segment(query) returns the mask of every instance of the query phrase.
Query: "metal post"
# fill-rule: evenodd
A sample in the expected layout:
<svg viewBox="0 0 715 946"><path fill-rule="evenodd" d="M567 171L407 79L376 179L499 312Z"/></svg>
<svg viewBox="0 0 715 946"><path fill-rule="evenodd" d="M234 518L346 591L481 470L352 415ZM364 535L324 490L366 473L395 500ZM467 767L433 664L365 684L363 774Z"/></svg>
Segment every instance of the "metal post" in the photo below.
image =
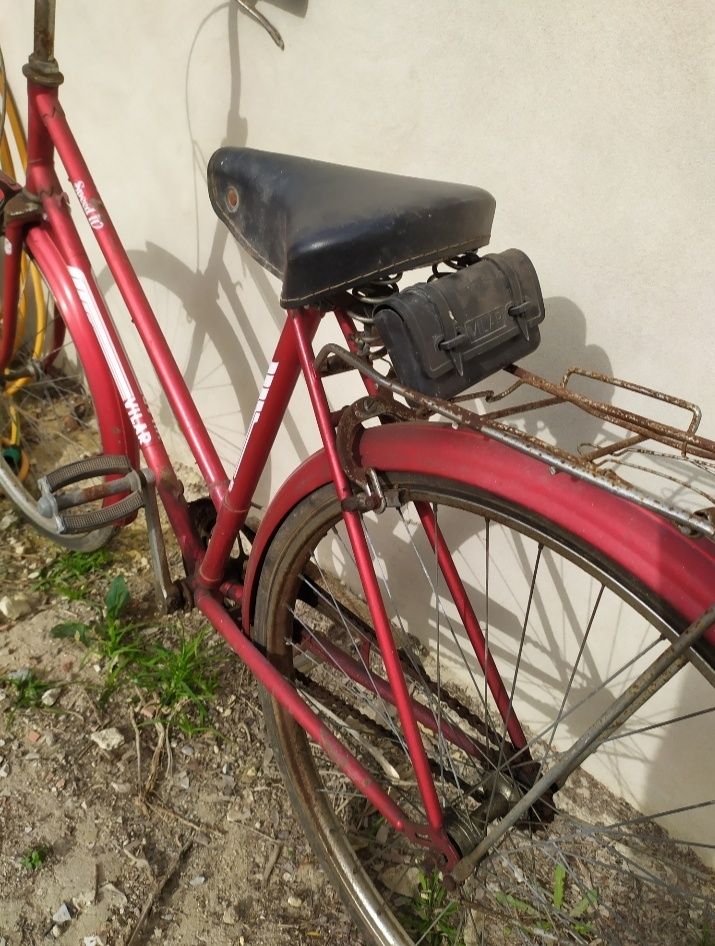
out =
<svg viewBox="0 0 715 946"><path fill-rule="evenodd" d="M47 87L58 87L63 81L63 77L54 58L55 17L56 0L35 0L34 21L34 49L23 69L23 73L31 81Z"/></svg>

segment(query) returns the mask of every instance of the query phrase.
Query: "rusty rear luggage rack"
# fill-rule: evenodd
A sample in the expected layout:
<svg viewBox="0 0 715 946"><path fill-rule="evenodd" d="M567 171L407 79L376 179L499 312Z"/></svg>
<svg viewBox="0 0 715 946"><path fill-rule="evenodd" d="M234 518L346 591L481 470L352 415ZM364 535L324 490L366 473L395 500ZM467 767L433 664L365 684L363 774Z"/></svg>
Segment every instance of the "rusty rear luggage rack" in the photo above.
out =
<svg viewBox="0 0 715 946"><path fill-rule="evenodd" d="M655 511L693 533L715 538L715 442L697 434L702 412L697 405L659 391L593 371L571 367L557 384L514 364L504 369L517 379L503 391L481 390L447 400L424 395L377 371L372 363L375 358L362 357L337 345L325 345L316 358L316 370L325 375L356 369L372 380L386 393L377 399L371 411L365 412L365 398L348 409L359 419L393 413L388 406L394 394L408 402L415 420L437 415L458 426L476 430L489 437L524 452L559 471L566 472ZM577 452L566 450L517 427L519 418L565 403L622 430L609 443L581 444ZM575 391L569 384L578 377L606 385L686 411L692 417L686 429L682 429ZM505 400L519 390L532 388L543 395L529 401L482 412L466 408L462 403L480 398L486 406ZM659 494L666 487L678 495L678 505L672 497L662 498L630 479L656 478ZM706 489L693 483L694 473L709 481ZM675 460L679 468L675 472L656 469L657 465L671 465Z"/></svg>

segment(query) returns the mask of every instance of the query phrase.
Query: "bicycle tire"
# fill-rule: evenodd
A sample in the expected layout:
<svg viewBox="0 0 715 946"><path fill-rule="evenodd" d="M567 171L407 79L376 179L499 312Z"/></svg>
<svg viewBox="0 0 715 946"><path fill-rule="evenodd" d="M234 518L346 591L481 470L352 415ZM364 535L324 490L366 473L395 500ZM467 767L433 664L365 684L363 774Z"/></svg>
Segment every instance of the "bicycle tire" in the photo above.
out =
<svg viewBox="0 0 715 946"><path fill-rule="evenodd" d="M715 842L711 800L708 796L672 805L662 783L645 781L632 789L642 797L638 808L600 785L605 770L621 765L627 779L638 768L620 758L614 764L610 742L592 756L526 823L513 830L467 883L452 894L424 865L426 855L384 824L274 699L263 693L266 728L294 807L315 852L364 936L379 944L525 943L534 941L628 943L697 943L713 923L715 876L680 838L668 838L661 825L676 826L706 854ZM488 645L510 690L510 705L526 729L536 761L571 744L615 694L603 687L624 689L647 656L640 651L656 652L664 635L680 632L686 624L660 597L589 544L508 499L445 480L393 473L381 475L399 505L379 516L363 517L384 595L386 573L404 565L417 534L391 555L380 542L409 529L410 502L416 499L434 510L455 555L472 536L488 537L489 562L498 551L508 555L509 574L492 562L487 621L484 576L469 558L478 619L488 627ZM390 710L368 685L357 686L316 654L327 639L353 657L368 648L367 675L384 674L356 588L347 542L340 534L340 506L330 483L298 502L274 537L262 566L253 638L377 779L391 787L392 794L416 817L422 809L404 775L411 770ZM688 665L686 683L678 673L657 698L657 725L648 722L644 709L630 721L622 744L631 753L658 744L661 763L669 769L675 763L663 752L669 742L679 766L715 702L712 682ZM429 658L422 652L430 637L408 612L417 602L440 598L437 579L421 594L412 576L430 576L424 551L387 603L418 701L433 705L435 679L428 685L426 667L440 666L438 646ZM464 678L444 684L435 714L475 737L475 713L488 733L498 733L502 725L473 660L467 681L477 693L473 702L464 695ZM478 785L476 766L456 750L447 759L439 739L430 739L429 750L440 799L449 801L454 822L460 806L474 808L459 786ZM612 674L615 635L606 650L591 648L627 607L638 632L618 635L626 681ZM454 609L447 602L430 608L438 630L453 634ZM545 605L554 591L565 593L576 592L552 618ZM572 656L574 667L545 664L539 650ZM703 785L712 784L712 764L693 748ZM522 628L512 596L517 586L529 595ZM554 688L549 672L562 687L553 700L555 716L538 708ZM698 651L707 668L715 671L715 653L708 643ZM336 550L343 560L337 583L323 560L334 570ZM668 720L660 716L671 702L685 703ZM603 822L580 827L590 810ZM406 588L406 611L393 596ZM424 919L425 908L437 902L437 915ZM525 788L509 771L510 790ZM325 538L332 544L329 552L314 552ZM658 779L655 761L647 772ZM571 840L565 829L578 828Z"/></svg>
<svg viewBox="0 0 715 946"><path fill-rule="evenodd" d="M105 451L101 431L96 418L93 398L82 361L48 281L40 269L40 279L34 281L34 289L44 286L46 315L39 326L35 319L37 300L28 302L22 338L18 340L12 360L6 371L16 380L0 388L0 491L41 535L69 551L92 552L105 545L117 529L113 525L78 535L68 535L58 532L55 523L38 512L36 504L40 494L38 484L40 478L61 466ZM89 480L83 486L99 481Z"/></svg>

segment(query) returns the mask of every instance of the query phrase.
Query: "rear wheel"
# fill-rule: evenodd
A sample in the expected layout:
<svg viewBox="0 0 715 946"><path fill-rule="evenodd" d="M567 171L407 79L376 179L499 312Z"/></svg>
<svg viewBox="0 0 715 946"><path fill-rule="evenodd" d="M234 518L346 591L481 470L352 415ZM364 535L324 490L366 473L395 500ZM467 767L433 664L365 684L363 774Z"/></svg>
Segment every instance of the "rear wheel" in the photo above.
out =
<svg viewBox="0 0 715 946"><path fill-rule="evenodd" d="M272 698L264 695L267 729L294 805L316 853L363 931L375 942L440 944L505 943L701 944L715 925L714 757L702 751L714 707L715 654L705 647L694 666L688 665L554 792L543 797L462 885L451 891L427 849L412 845L389 825ZM419 726L450 836L462 855L475 848L487 827L596 720L684 624L647 589L603 559L599 553L522 508L456 484L389 473L393 508L363 517L368 541L414 705L430 712L437 726ZM267 552L258 594L254 637L312 707L414 822L426 820L396 711L380 682L386 677L333 487L329 484L301 502L286 519ZM416 512L425 509L444 535L509 698L498 710Z"/></svg>
<svg viewBox="0 0 715 946"><path fill-rule="evenodd" d="M0 490L40 533L63 547L79 551L93 551L106 543L115 530L111 526L85 534L68 536L58 533L55 524L37 511L36 504L39 494L38 480L43 476L68 463L103 452L102 440L95 415L93 400L77 350L64 326L57 304L42 279L35 279L33 292L24 296L25 316L21 323L13 358L0 385Z"/></svg>

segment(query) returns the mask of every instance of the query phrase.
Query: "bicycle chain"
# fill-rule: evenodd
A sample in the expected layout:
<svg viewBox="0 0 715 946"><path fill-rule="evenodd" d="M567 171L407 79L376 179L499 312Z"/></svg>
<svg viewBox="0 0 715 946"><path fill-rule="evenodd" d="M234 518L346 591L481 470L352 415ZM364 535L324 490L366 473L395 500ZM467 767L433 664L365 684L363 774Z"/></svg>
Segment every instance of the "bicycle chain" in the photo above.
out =
<svg viewBox="0 0 715 946"><path fill-rule="evenodd" d="M483 730L489 727L480 717L446 689L442 682L439 686L429 676L419 660L419 673L412 663L408 663L404 650L397 650L402 670L406 677L424 685L436 699L440 700L478 733L488 739ZM295 671L295 679L302 683L308 691L313 693L327 709L339 715L347 712L361 721L377 735L392 740L395 733L306 674L301 671ZM538 774L538 765L530 757L519 764L519 772L515 774L511 772L508 760L521 753L506 739L500 754L491 747L476 743L485 761L495 767L499 766L518 783L522 793L532 786L528 777L532 772ZM425 751L432 774L442 778L444 774L444 764L433 757L425 745ZM467 793L475 789L453 773L460 783L457 787ZM550 820L541 811L541 820ZM550 799L543 800L550 806ZM537 803L537 808L543 807Z"/></svg>
<svg viewBox="0 0 715 946"><path fill-rule="evenodd" d="M490 740L491 728L480 716L460 702L456 696L450 694L442 681L439 685L431 679L422 665L419 661L419 676L416 667L404 664L401 656L401 663L404 671L409 678L424 684L438 701L442 702L456 713L487 741L486 747L479 746L488 761L494 762L493 754L494 750L489 744ZM507 761L518 751L511 742L504 739L501 762Z"/></svg>
<svg viewBox="0 0 715 946"><path fill-rule="evenodd" d="M315 680L302 672L295 670L294 679L300 682L313 697L330 711L343 718L348 714L352 717L357 719L375 734L390 741L394 740L395 732L387 727L381 724L353 705L344 700ZM435 760L425 746L427 758L432 774L440 777L444 776L444 765ZM466 790L472 787L467 785Z"/></svg>
<svg viewBox="0 0 715 946"><path fill-rule="evenodd" d="M478 715L467 707L455 696L449 693L443 684L437 685L427 674L421 663L419 667L421 677L414 666L407 664L404 651L398 651L403 672L407 678L420 682L427 687L432 695L443 703L476 731L484 736L483 730L488 727ZM394 733L314 680L303 672L295 671L295 677L309 690L320 690L321 700L331 711L339 708L356 715L368 725L376 734L393 738ZM506 749L499 758L491 747L475 743L486 763L507 765L512 753L518 752L509 742L505 742ZM431 767L437 767L438 771L433 770L434 774L443 775L443 767L427 754Z"/></svg>

